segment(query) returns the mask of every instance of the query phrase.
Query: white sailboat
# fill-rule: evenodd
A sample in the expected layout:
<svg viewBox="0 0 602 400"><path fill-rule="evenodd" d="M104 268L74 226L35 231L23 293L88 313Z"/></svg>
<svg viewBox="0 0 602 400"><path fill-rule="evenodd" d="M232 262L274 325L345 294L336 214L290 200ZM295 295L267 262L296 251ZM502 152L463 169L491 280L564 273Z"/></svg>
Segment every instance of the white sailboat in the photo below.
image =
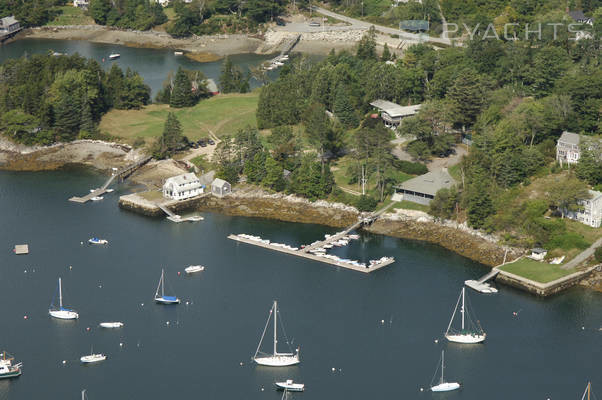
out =
<svg viewBox="0 0 602 400"><path fill-rule="evenodd" d="M446 339L452 342L467 344L471 344L480 343L484 341L486 337L486 333L482 329L477 320L476 324L473 322L466 308L465 289L463 286L447 329L445 335ZM452 328L452 324L454 319L461 300L461 306L460 310L461 316L461 330L457 331Z"/></svg>
<svg viewBox="0 0 602 400"><path fill-rule="evenodd" d="M99 325L100 327L105 328L110 328L108 329L116 328L120 328L124 326L124 323L116 321L114 322L101 322Z"/></svg>
<svg viewBox="0 0 602 400"><path fill-rule="evenodd" d="M180 303L180 299L179 299L175 296L168 296L164 294L164 281L165 283L164 274L164 270L162 269L161 277L154 298L155 302L162 304L178 304ZM160 296L159 294L159 289L161 292Z"/></svg>
<svg viewBox="0 0 602 400"><path fill-rule="evenodd" d="M75 310L68 309L63 307L62 294L62 281L60 277L58 279L59 307L55 308L52 302L49 311L49 315L55 318L69 320L74 319L78 319L79 315Z"/></svg>
<svg viewBox="0 0 602 400"><path fill-rule="evenodd" d="M103 354L99 353L95 354L93 352L93 348L91 348L91 352L90 355L82 356L80 359L81 362L86 364L99 362L107 359L107 356Z"/></svg>
<svg viewBox="0 0 602 400"><path fill-rule="evenodd" d="M255 354L253 360L260 365L278 367L295 365L300 363L299 350L297 347L296 353L279 353L277 350L277 327L278 323L277 319L278 313L277 301L274 301L273 305L270 311L265 327ZM265 354L259 355L261 346L263 340L272 315L274 316L273 347L273 354Z"/></svg>
<svg viewBox="0 0 602 400"><path fill-rule="evenodd" d="M444 370L445 366L444 361L444 352L442 349L441 360L441 376L437 385L432 386L430 387L431 391L436 392L443 392L455 390L460 388L460 384L456 382L446 382L444 378ZM438 371L435 371L435 375L436 373ZM432 385L432 381L431 384Z"/></svg>

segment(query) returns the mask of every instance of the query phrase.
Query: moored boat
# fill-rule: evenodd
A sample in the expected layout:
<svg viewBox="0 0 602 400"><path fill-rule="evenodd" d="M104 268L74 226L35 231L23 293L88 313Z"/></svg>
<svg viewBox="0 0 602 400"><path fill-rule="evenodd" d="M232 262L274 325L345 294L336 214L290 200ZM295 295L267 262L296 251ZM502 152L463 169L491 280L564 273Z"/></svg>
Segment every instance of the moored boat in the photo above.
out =
<svg viewBox="0 0 602 400"><path fill-rule="evenodd" d="M120 322L101 322L99 325L100 327L105 328L120 328L124 326L124 323Z"/></svg>
<svg viewBox="0 0 602 400"><path fill-rule="evenodd" d="M100 239L95 237L91 238L88 241L89 244L99 244L97 245L104 244L108 244L108 241L104 239Z"/></svg>
<svg viewBox="0 0 602 400"><path fill-rule="evenodd" d="M54 308L54 298L49 309L49 315L55 318L60 319L69 320L78 319L79 317L78 313L74 310L69 309L63 307L62 294L62 281L59 276L58 280L59 308Z"/></svg>
<svg viewBox="0 0 602 400"><path fill-rule="evenodd" d="M106 355L100 353L96 354L91 353L90 355L82 356L80 359L81 362L86 364L95 363L103 361L107 359Z"/></svg>
<svg viewBox="0 0 602 400"><path fill-rule="evenodd" d="M289 379L285 380L287 381L281 382L275 382L275 385L278 390L287 390L291 392L299 392L304 391L304 387L305 385L301 383L295 383L293 380Z"/></svg>
<svg viewBox="0 0 602 400"><path fill-rule="evenodd" d="M182 56L184 53L181 51L174 51L174 55L177 56Z"/></svg>
<svg viewBox="0 0 602 400"><path fill-rule="evenodd" d="M164 294L165 279L164 276L164 270L162 269L161 277L154 298L155 302L168 305L175 304L179 304L181 300L174 296L169 296ZM159 296L159 289L162 292Z"/></svg>
<svg viewBox="0 0 602 400"><path fill-rule="evenodd" d="M471 317L466 306L465 286L462 289L445 334L446 339L452 342L467 344L474 344L483 342L486 338L486 334L481 327L478 321L474 322ZM461 320L461 328L458 332L452 328L452 325L459 306L460 306Z"/></svg>
<svg viewBox="0 0 602 400"><path fill-rule="evenodd" d="M22 374L22 363L17 363L13 365L14 357L10 356L4 350L0 359L0 379L4 379L17 377Z"/></svg>
<svg viewBox="0 0 602 400"><path fill-rule="evenodd" d="M118 53L112 53L114 54L110 54L109 57L110 60L114 60L120 58L120 54Z"/></svg>
<svg viewBox="0 0 602 400"><path fill-rule="evenodd" d="M198 265L192 265L188 267L187 267L184 269L187 274L191 274L197 272L203 271L205 268L204 266Z"/></svg>
<svg viewBox="0 0 602 400"><path fill-rule="evenodd" d="M265 327L255 354L253 359L257 364L267 366L278 367L295 365L300 363L299 352L299 348L297 348L296 353L279 353L277 350L277 321L278 313L277 301L274 301L272 308L270 310L268 318ZM274 317L273 326L273 350L272 354L260 353L261 345L263 340L271 318ZM289 343L285 336L287 344Z"/></svg>
<svg viewBox="0 0 602 400"><path fill-rule="evenodd" d="M444 361L444 352L442 349L441 360L441 376L437 385L431 386L431 391L436 392L441 392L452 391L460 388L460 384L457 382L449 382L445 381L444 376L444 370L445 366ZM437 370L435 373L436 374Z"/></svg>
<svg viewBox="0 0 602 400"><path fill-rule="evenodd" d="M103 197L101 196L95 196L90 199L93 201L99 201L103 200Z"/></svg>

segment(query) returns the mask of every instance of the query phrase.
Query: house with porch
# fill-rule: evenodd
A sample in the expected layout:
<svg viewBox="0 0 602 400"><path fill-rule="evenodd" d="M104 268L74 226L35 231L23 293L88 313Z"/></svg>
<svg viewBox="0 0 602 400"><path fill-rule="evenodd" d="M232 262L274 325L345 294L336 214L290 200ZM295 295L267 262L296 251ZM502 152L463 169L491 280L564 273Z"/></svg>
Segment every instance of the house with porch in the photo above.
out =
<svg viewBox="0 0 602 400"><path fill-rule="evenodd" d="M171 177L166 180L163 186L163 196L170 199L177 200L182 200L197 196L203 193L204 189L198 177L193 173L188 173Z"/></svg>
<svg viewBox="0 0 602 400"><path fill-rule="evenodd" d="M21 29L20 24L15 18L14 16L9 16L0 19L0 35L3 35L13 33L18 31Z"/></svg>
<svg viewBox="0 0 602 400"><path fill-rule="evenodd" d="M579 201L579 207L577 211L568 211L564 214L569 218L575 220L592 227L597 228L602 227L602 192L592 190L588 190L592 198Z"/></svg>
<svg viewBox="0 0 602 400"><path fill-rule="evenodd" d="M395 129L400 125L403 118L415 115L421 107L421 104L409 106L401 106L395 103L389 101L378 99L369 104L379 110L381 118L383 119L385 126Z"/></svg>
<svg viewBox="0 0 602 400"><path fill-rule="evenodd" d="M405 200L424 205L429 205L439 190L446 188L450 188L457 183L448 172L446 168L435 171L431 171L425 174L406 181L395 187L395 193L391 199L395 201L401 201Z"/></svg>

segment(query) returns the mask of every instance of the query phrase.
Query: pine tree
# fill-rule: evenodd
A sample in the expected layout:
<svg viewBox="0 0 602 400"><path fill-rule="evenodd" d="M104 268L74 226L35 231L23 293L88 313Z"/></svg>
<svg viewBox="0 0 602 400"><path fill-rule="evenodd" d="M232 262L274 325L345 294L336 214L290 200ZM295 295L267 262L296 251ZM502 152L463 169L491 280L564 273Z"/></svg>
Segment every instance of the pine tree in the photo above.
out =
<svg viewBox="0 0 602 400"><path fill-rule="evenodd" d="M153 152L154 156L158 158L163 158L171 156L186 139L182 134L182 130L181 125L174 113L170 112L166 120L163 133L156 146Z"/></svg>
<svg viewBox="0 0 602 400"><path fill-rule="evenodd" d="M388 47L387 43L385 43L381 57L381 61L385 61L383 62L390 61L391 59L391 54Z"/></svg>
<svg viewBox="0 0 602 400"><path fill-rule="evenodd" d="M372 59L373 60L377 58L376 49L376 32L374 26L371 26L368 32L366 32L360 41L358 45L357 52L356 54L358 58L366 60Z"/></svg>
<svg viewBox="0 0 602 400"><path fill-rule="evenodd" d="M484 90L483 83L478 74L471 69L463 69L458 75L454 83L449 89L446 97L450 101L453 112L452 118L464 128L474 122L484 103Z"/></svg>
<svg viewBox="0 0 602 400"><path fill-rule="evenodd" d="M275 190L280 191L284 189L285 183L283 176L283 167L276 161L272 157L268 157L265 161L265 176L263 179L263 185Z"/></svg>
<svg viewBox="0 0 602 400"><path fill-rule="evenodd" d="M224 60L222 65L220 79L219 78L220 86L220 91L223 93L231 93L237 91L238 87L234 74L233 68L234 68L233 64L228 55Z"/></svg>
<svg viewBox="0 0 602 400"><path fill-rule="evenodd" d="M492 200L489 192L490 180L486 175L485 171L478 166L473 173L472 181L468 187L467 196L467 208L469 225L477 229L484 226L487 218L495 212Z"/></svg>
<svg viewBox="0 0 602 400"><path fill-rule="evenodd" d="M54 108L55 116L56 120L55 127L56 132L60 140L73 140L75 136L79 131L81 111L81 105L79 100L75 96L67 95L62 95L58 100Z"/></svg>
<svg viewBox="0 0 602 400"><path fill-rule="evenodd" d="M173 89L170 98L170 107L177 108L189 107L189 106L193 105L192 90L192 85L190 80L185 72L179 67L175 77L174 82Z"/></svg>
<svg viewBox="0 0 602 400"><path fill-rule="evenodd" d="M89 11L90 15L96 23L101 25L105 25L107 20L107 15L111 8L110 5L109 0L91 0L89 6Z"/></svg>
<svg viewBox="0 0 602 400"><path fill-rule="evenodd" d="M95 126L92 115L91 108L89 102L85 99L82 109L80 124L80 136L84 136L88 137L92 135L95 131Z"/></svg>
<svg viewBox="0 0 602 400"><path fill-rule="evenodd" d="M350 96L348 91L346 87L342 84L340 84L336 91L336 95L334 105L334 114L343 125L347 128L353 128L357 126L359 122L358 118L356 114L353 106L350 101Z"/></svg>

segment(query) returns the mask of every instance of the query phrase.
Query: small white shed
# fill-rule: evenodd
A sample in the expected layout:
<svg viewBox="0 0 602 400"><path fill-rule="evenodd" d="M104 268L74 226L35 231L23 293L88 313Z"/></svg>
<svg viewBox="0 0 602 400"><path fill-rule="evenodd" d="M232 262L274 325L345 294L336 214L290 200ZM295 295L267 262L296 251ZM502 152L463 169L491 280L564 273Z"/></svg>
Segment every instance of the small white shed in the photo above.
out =
<svg viewBox="0 0 602 400"><path fill-rule="evenodd" d="M212 194L218 197L222 197L227 195L231 193L231 184L226 181L219 178L217 178L212 182L211 186Z"/></svg>

